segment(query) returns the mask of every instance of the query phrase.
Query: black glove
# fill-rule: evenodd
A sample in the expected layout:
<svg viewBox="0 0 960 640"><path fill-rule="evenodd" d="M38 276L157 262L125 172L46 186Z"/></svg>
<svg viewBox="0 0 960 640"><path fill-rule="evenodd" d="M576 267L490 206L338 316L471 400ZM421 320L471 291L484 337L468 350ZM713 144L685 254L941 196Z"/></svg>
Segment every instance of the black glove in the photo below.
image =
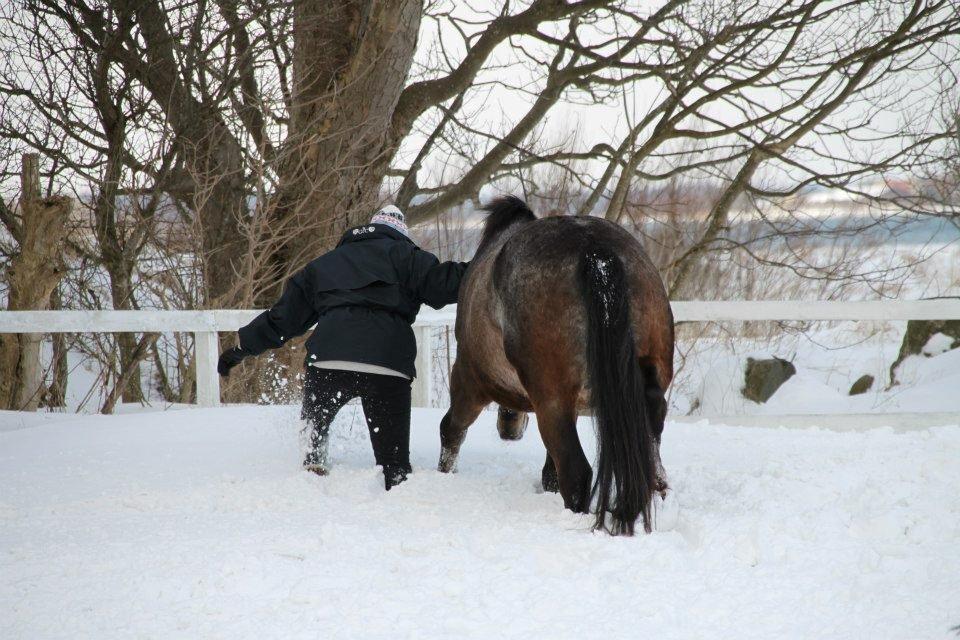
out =
<svg viewBox="0 0 960 640"><path fill-rule="evenodd" d="M244 350L239 347L234 347L223 352L219 357L217 367L218 374L224 377L228 377L232 368L236 366L248 355Z"/></svg>

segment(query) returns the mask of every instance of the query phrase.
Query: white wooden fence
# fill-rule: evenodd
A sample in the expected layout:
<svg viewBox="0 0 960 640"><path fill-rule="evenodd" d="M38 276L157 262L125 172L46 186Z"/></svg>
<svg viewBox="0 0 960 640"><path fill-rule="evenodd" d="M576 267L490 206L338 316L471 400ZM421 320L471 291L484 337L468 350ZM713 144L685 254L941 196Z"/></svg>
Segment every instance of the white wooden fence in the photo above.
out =
<svg viewBox="0 0 960 640"><path fill-rule="evenodd" d="M197 404L208 407L219 405L220 387L216 368L219 346L217 333L235 331L261 312L256 310L218 310L184 311L151 310L131 311L0 311L0 333L48 333L185 332L194 334L196 348ZM675 321L872 321L960 319L960 298L923 300L851 301L680 301L672 303ZM455 317L455 306L439 312L428 310L421 313L414 327L418 348L416 367L418 372L413 388L413 406L429 406L432 395L432 355L429 347L432 327L452 325Z"/></svg>

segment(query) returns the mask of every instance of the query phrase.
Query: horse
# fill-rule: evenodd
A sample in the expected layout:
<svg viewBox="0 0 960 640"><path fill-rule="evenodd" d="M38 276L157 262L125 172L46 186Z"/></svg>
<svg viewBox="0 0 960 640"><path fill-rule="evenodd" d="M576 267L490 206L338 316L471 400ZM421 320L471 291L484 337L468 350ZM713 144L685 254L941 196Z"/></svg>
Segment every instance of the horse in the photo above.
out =
<svg viewBox="0 0 960 640"><path fill-rule="evenodd" d="M455 327L458 348L450 379L451 405L440 423L441 449L439 471L453 473L468 428L491 401L500 404L497 429L504 440L522 437L529 411L533 411L547 453L541 476L543 490L561 493L566 509L586 514L596 498L595 530L632 535L639 516L646 532L650 532L652 499L668 491L659 451L667 407L665 393L673 377L674 326L671 308L661 278L640 243L622 227L604 219L582 216L537 217L521 198L505 195L484 206L487 215L478 249L461 285ZM583 451L575 428L579 412L593 412L597 434L597 479L591 486L593 470Z"/></svg>

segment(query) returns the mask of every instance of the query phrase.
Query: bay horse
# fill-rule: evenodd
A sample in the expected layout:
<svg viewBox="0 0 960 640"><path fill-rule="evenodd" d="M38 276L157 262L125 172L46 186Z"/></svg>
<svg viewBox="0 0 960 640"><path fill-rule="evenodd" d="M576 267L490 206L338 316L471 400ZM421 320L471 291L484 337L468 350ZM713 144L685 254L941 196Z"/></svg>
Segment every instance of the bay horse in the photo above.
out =
<svg viewBox="0 0 960 640"><path fill-rule="evenodd" d="M526 412L534 411L547 454L541 477L543 489L561 493L565 507L584 514L597 498L595 529L632 536L637 518L642 516L644 531L651 531L651 504L655 493L667 490L658 450L666 412L665 392L673 376L674 329L671 309L660 276L639 242L620 226L600 218L563 216L538 219L521 198L506 196L490 202L479 248L460 288L455 328L457 352L450 379L451 406L442 420L439 471L453 472L468 428L489 402L499 403L498 431L503 439L519 439L526 425ZM578 412L593 412L597 433L597 477L591 488L592 470L575 431Z"/></svg>

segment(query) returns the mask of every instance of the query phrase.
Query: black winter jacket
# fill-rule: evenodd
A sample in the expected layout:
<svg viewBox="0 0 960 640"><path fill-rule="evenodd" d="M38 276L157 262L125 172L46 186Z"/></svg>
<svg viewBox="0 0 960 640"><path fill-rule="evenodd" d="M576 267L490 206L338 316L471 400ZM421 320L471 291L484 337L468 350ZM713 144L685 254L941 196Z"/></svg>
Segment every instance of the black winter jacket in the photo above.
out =
<svg viewBox="0 0 960 640"><path fill-rule="evenodd" d="M423 302L436 309L456 301L460 283L469 263L451 262L440 263L436 256L419 248L412 240L387 225L370 224L348 230L335 249L315 259L289 280L279 302L239 330L240 348L246 355L258 355L268 349L278 348L290 339L303 334L315 323L317 327L306 342L307 364L312 361L337 360L379 365L415 377L416 344L412 325Z"/></svg>

